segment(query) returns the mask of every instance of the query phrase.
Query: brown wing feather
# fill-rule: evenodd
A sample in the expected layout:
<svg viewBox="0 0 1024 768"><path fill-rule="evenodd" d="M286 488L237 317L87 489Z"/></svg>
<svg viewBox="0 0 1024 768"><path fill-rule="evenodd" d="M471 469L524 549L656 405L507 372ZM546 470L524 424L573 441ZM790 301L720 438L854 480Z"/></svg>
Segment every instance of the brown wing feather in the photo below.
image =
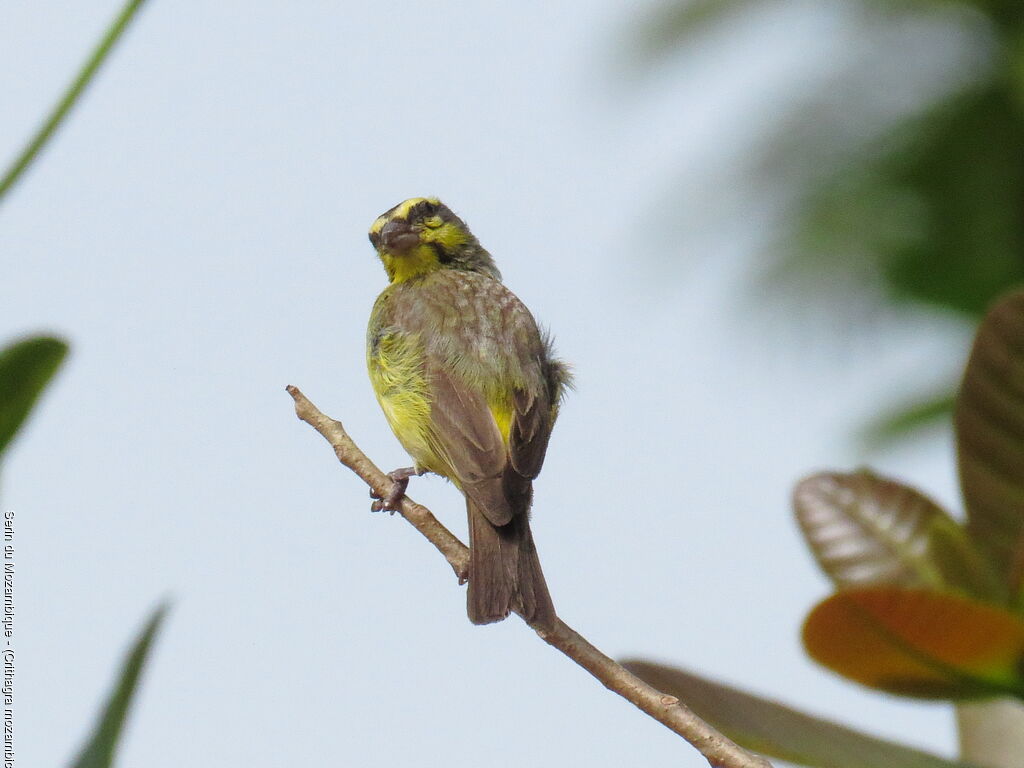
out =
<svg viewBox="0 0 1024 768"><path fill-rule="evenodd" d="M431 417L433 435L453 474L451 479L457 482L465 493L476 503L493 525L507 525L512 519L515 512L505 495L502 479L508 464L508 457L500 432L483 396L474 391L439 367L428 362L425 373L430 377L432 394Z"/></svg>
<svg viewBox="0 0 1024 768"><path fill-rule="evenodd" d="M516 390L513 401L514 413L510 431L509 449L511 466L521 477L531 480L537 477L542 467L552 427L550 401L545 391L532 393L524 390Z"/></svg>

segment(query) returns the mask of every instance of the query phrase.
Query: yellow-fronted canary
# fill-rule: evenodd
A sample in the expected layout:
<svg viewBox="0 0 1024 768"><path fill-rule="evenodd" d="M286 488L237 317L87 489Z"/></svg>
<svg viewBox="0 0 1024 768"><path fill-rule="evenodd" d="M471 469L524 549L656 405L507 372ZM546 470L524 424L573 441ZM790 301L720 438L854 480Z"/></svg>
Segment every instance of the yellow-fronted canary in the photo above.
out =
<svg viewBox="0 0 1024 768"><path fill-rule="evenodd" d="M570 382L569 368L554 357L550 338L540 330L526 306L505 286L490 254L482 247L463 221L436 198L410 198L384 213L372 225L369 236L391 281L373 306L367 333L367 363L374 392L395 434L416 465L392 472L396 490L376 506L395 509L411 475L432 472L450 479L466 497L470 537L467 608L470 621L480 624L501 620L515 609L533 626L546 627L555 621L555 612L538 559L529 524L533 480L540 471L561 400Z"/></svg>

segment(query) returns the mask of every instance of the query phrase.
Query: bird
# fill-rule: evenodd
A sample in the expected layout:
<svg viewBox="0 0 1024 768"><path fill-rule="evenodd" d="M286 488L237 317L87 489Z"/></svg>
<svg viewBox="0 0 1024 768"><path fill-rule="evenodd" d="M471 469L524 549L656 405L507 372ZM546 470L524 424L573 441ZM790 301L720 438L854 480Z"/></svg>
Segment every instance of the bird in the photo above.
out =
<svg viewBox="0 0 1024 768"><path fill-rule="evenodd" d="M552 628L557 618L529 526L534 480L540 472L563 397L573 382L569 367L555 357L551 336L540 328L525 304L504 285L494 261L463 221L436 197L415 197L401 202L376 218L368 234L390 282L373 304L367 331L367 365L373 389L390 428L416 465L388 473L395 482L390 493L373 507L397 511L411 476L432 473L448 479L466 496L471 560L460 580L467 580L467 614L474 625L500 621L515 610L534 628Z"/></svg>

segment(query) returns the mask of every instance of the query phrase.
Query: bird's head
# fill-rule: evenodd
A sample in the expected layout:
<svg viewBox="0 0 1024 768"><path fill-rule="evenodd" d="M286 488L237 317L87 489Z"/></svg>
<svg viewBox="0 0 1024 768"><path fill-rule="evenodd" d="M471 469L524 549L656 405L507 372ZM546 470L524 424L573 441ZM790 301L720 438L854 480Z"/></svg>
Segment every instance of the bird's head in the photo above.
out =
<svg viewBox="0 0 1024 768"><path fill-rule="evenodd" d="M480 272L501 279L490 255L480 245L463 221L438 199L418 197L406 200L387 211L376 219L369 231L369 238L381 259L392 283L401 282L440 269L457 269Z"/></svg>

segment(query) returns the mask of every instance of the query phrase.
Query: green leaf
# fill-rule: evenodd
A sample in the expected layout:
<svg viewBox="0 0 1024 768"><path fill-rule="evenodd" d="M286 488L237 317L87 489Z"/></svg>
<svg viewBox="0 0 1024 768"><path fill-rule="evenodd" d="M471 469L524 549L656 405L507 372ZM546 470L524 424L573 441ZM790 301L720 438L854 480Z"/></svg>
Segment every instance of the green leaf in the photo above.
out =
<svg viewBox="0 0 1024 768"><path fill-rule="evenodd" d="M803 632L804 645L810 656L830 669L865 686L895 694L920 698L956 700L1006 695L1024 698L1024 618L1005 609L952 593L887 586L844 589L818 604L807 617Z"/></svg>
<svg viewBox="0 0 1024 768"><path fill-rule="evenodd" d="M0 202L18 181L56 131L90 82L142 4L143 0L128 0L89 56L79 72L46 119L0 178Z"/></svg>
<svg viewBox="0 0 1024 768"><path fill-rule="evenodd" d="M871 422L861 431L860 441L867 451L884 447L921 429L950 422L955 403L955 393L951 390L934 396L923 396L916 402L891 410L880 415Z"/></svg>
<svg viewBox="0 0 1024 768"><path fill-rule="evenodd" d="M1003 298L988 312L978 330L959 393L955 414L959 471L967 513L967 528L977 543L988 555L1013 592L1017 592L1024 577L1024 454L1024 291L1017 291Z"/></svg>
<svg viewBox="0 0 1024 768"><path fill-rule="evenodd" d="M50 337L33 337L14 343L0 351L0 457L24 421L42 391L53 376L66 355L68 347L64 341Z"/></svg>
<svg viewBox="0 0 1024 768"><path fill-rule="evenodd" d="M774 272L792 276L825 262L834 270L816 270L834 284L837 270L873 271L876 281L860 281L870 292L880 279L887 299L898 304L924 304L961 313L966 320L980 317L993 298L1024 280L1024 220L1018 201L1024 190L1024 119L1004 78L982 79L963 92L950 94L916 114L909 115L857 145L841 136L821 133L823 120L808 120L806 115L823 109L812 104L768 147L759 179L777 195L782 179L789 179L794 201L779 239L773 248L780 266ZM878 92L873 82L859 83L842 98L849 121L870 110L870 94ZM830 83L827 97L834 102L836 85Z"/></svg>
<svg viewBox="0 0 1024 768"><path fill-rule="evenodd" d="M839 588L876 584L931 587L937 589L958 589L983 598L1005 601L1006 593L988 563L978 552L961 526L933 501L914 489L893 480L862 470L851 474L829 472L816 474L801 481L795 488L793 502L796 516L810 548L822 569Z"/></svg>
<svg viewBox="0 0 1024 768"><path fill-rule="evenodd" d="M763 136L752 143L740 165L745 177L720 185L730 193L712 197L708 209L722 208L727 214L705 219L712 231L738 217L761 214L770 222L760 293L783 284L804 309L813 293L834 313L838 298L849 311L881 299L919 312L922 305L972 325L996 296L1024 281L1024 52L1019 0L858 0L842 4L845 24L838 38L846 52L794 87L778 78L769 85L784 106L756 113L769 121ZM635 24L630 64L648 65L698 44L728 52L730 32L744 32L755 12L788 5L740 0L663 0ZM933 401L906 415L911 423L932 413ZM873 326L878 313L863 312L850 325ZM685 103L687 94L669 86L663 98ZM895 437L906 422L897 420L881 436Z"/></svg>
<svg viewBox="0 0 1024 768"><path fill-rule="evenodd" d="M88 741L73 764L72 768L107 768L112 765L116 748L130 704L137 688L138 680L156 634L167 612L167 605L161 605L154 612L137 638L124 662L116 685Z"/></svg>
<svg viewBox="0 0 1024 768"><path fill-rule="evenodd" d="M967 764L954 762L915 749L879 739L823 719L817 718L774 701L756 696L676 668L641 660L628 660L622 663L626 668L663 692L673 695L730 738L748 749L789 762L823 768L967 768Z"/></svg>
<svg viewBox="0 0 1024 768"><path fill-rule="evenodd" d="M915 144L886 158L880 167L889 185L922 202L921 237L892 248L881 262L887 283L895 293L979 316L996 296L1024 279L1024 220L1018 200L1024 189L1024 122L1016 97L1001 77L993 84L955 98L914 126L918 132Z"/></svg>

